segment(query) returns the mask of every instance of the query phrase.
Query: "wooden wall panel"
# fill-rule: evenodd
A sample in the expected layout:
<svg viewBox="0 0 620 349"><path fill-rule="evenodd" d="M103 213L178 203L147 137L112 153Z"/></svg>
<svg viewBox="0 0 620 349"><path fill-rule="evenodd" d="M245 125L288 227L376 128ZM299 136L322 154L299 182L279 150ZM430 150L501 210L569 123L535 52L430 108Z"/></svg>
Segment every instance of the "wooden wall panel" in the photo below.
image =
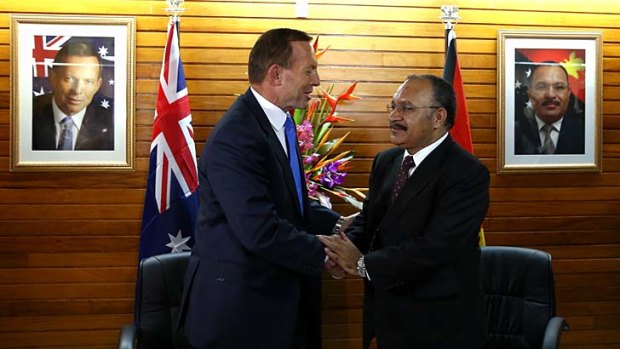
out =
<svg viewBox="0 0 620 349"><path fill-rule="evenodd" d="M113 348L121 325L131 321L138 242L154 107L167 21L164 0L66 0L58 3L40 0L18 2L1 0L0 13L0 343L6 348ZM459 52L476 154L491 170L491 206L484 226L488 244L525 246L548 251L553 255L557 290L558 313L568 319L572 329L562 339L563 348L583 349L620 348L620 92L620 4L614 0L597 1L596 6L582 0L566 0L558 7L541 6L538 0L506 1L456 0L462 19L457 26ZM364 98L341 107L341 112L356 121L336 128L335 134L351 133L343 148L358 151L347 184L365 187L373 155L390 146L384 107L401 81L410 73L442 73L445 32L438 19L441 0L349 0L312 0L308 19L295 19L293 0L235 0L207 1L187 0L181 26L181 54L185 66L198 150L233 97L247 89L245 59L258 34L273 27L288 26L321 35L321 47L332 46L319 63L323 86L335 84L337 91L353 81L359 81L356 93ZM136 64L136 171L132 173L9 173L10 123L10 14L135 15L137 31ZM602 111L603 172L598 174L496 174L497 103L496 44L497 29L600 30L603 34L603 80ZM325 349L361 348L362 282L352 278L336 281L325 278L323 316ZM353 209L337 202L334 208L348 214Z"/></svg>

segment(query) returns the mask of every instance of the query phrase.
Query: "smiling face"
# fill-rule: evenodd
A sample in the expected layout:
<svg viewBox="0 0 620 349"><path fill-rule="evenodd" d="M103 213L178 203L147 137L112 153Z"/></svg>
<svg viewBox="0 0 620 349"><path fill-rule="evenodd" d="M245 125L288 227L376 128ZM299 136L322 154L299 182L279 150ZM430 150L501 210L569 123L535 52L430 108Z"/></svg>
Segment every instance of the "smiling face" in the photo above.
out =
<svg viewBox="0 0 620 349"><path fill-rule="evenodd" d="M318 72L318 64L312 48L309 42L301 41L292 41L290 44L292 48L292 54L287 68L282 67L279 71L281 83L278 89L278 102L275 104L285 110L292 108L296 108L303 109L307 108L314 87L320 85L320 78Z"/></svg>
<svg viewBox="0 0 620 349"><path fill-rule="evenodd" d="M555 65L538 66L534 72L531 79L531 85L528 89L528 96L536 115L546 123L550 124L558 120L563 116L567 109L570 97L570 91L567 74L562 67Z"/></svg>
<svg viewBox="0 0 620 349"><path fill-rule="evenodd" d="M68 56L64 65L56 67L51 70L49 79L53 89L54 99L59 108L67 115L74 115L88 106L101 85L102 79L99 73L100 71L98 58L90 56Z"/></svg>
<svg viewBox="0 0 620 349"><path fill-rule="evenodd" d="M443 124L445 120L445 109L439 108L433 98L433 91L431 81L424 79L417 79L415 80L409 80L402 84L394 95L391 103L395 108L389 115L391 138L391 142L395 145L408 150L413 155L423 148L429 145L441 137L447 130Z"/></svg>

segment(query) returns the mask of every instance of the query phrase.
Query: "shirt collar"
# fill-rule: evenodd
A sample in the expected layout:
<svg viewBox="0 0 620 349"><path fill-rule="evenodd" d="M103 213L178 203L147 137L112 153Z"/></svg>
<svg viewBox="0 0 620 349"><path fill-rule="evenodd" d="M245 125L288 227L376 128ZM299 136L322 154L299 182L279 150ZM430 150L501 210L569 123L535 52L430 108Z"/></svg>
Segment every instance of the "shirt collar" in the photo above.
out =
<svg viewBox="0 0 620 349"><path fill-rule="evenodd" d="M254 89L251 87L249 88L257 100L259 104L265 113L272 126L276 131L280 131L284 126L287 117L287 113L286 113L280 108L266 99L261 95Z"/></svg>
<svg viewBox="0 0 620 349"><path fill-rule="evenodd" d="M52 106L54 117L55 124L59 124L67 115L60 109L56 103L54 98L52 96ZM71 116L72 123L77 127L78 131L81 127L82 122L85 114L86 108L84 108L79 112Z"/></svg>
<svg viewBox="0 0 620 349"><path fill-rule="evenodd" d="M542 120L536 115L535 114L535 118L537 125L537 130L541 131L540 130L547 124ZM560 119L555 122L551 124L558 132L560 131L563 118L562 116Z"/></svg>
<svg viewBox="0 0 620 349"><path fill-rule="evenodd" d="M448 135L448 131L444 135L434 142L427 146L423 148L414 154L410 154L407 149L405 149L405 153L403 159L407 156L413 156L416 167L420 165L424 159L446 139Z"/></svg>

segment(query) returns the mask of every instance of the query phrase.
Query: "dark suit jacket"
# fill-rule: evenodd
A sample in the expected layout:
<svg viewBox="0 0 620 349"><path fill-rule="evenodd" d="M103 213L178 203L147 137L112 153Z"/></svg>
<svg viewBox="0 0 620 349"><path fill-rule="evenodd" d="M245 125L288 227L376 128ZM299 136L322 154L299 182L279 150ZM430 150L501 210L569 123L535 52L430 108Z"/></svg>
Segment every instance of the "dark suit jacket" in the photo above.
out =
<svg viewBox="0 0 620 349"><path fill-rule="evenodd" d="M107 109L102 107L97 103L93 101L87 107L76 141L74 150L114 150L114 112L112 108ZM56 150L57 146L55 137L56 131L52 105L52 93L35 97L33 100L33 125L32 150Z"/></svg>
<svg viewBox="0 0 620 349"><path fill-rule="evenodd" d="M478 232L489 205L489 174L486 167L459 146L448 136L417 168L393 204L390 204L390 194L404 154L403 149L393 148L376 155L370 178L369 192L362 211L347 232L354 243L365 255L365 264L371 280L365 282L364 314L364 348L375 334L380 349L476 348L483 345L486 338L485 310L478 275L479 259Z"/></svg>
<svg viewBox="0 0 620 349"><path fill-rule="evenodd" d="M195 348L242 349L295 349L294 341L305 341L308 349L320 348L320 278L325 256L322 245L313 234L325 234L330 232L339 216L333 212L310 204L304 187L304 216L300 210L293 178L286 155L269 121L250 90L236 100L215 127L202 151L199 161L200 202L195 235L195 243L187 272L180 324L185 326L185 333Z"/></svg>
<svg viewBox="0 0 620 349"><path fill-rule="evenodd" d="M554 154L585 154L585 137L584 120L583 115L579 116L572 113L567 113L563 118L559 136ZM542 145L540 139L538 126L533 115L526 115L524 113L518 115L515 124L515 155L543 154L542 149Z"/></svg>

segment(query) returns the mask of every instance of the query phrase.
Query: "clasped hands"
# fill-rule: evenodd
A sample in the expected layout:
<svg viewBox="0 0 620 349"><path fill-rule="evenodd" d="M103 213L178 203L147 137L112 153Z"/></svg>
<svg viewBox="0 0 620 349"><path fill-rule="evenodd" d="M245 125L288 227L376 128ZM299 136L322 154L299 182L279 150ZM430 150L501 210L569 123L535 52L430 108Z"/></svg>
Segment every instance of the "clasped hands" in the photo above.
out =
<svg viewBox="0 0 620 349"><path fill-rule="evenodd" d="M357 214L353 214L344 218L344 222L340 233L328 236L324 235L317 236L325 248L325 252L327 257L325 263L325 268L334 279L341 279L345 277L345 272L354 275L358 275L356 265L358 260L361 256L360 252L357 248L344 233L347 227L350 225Z"/></svg>

